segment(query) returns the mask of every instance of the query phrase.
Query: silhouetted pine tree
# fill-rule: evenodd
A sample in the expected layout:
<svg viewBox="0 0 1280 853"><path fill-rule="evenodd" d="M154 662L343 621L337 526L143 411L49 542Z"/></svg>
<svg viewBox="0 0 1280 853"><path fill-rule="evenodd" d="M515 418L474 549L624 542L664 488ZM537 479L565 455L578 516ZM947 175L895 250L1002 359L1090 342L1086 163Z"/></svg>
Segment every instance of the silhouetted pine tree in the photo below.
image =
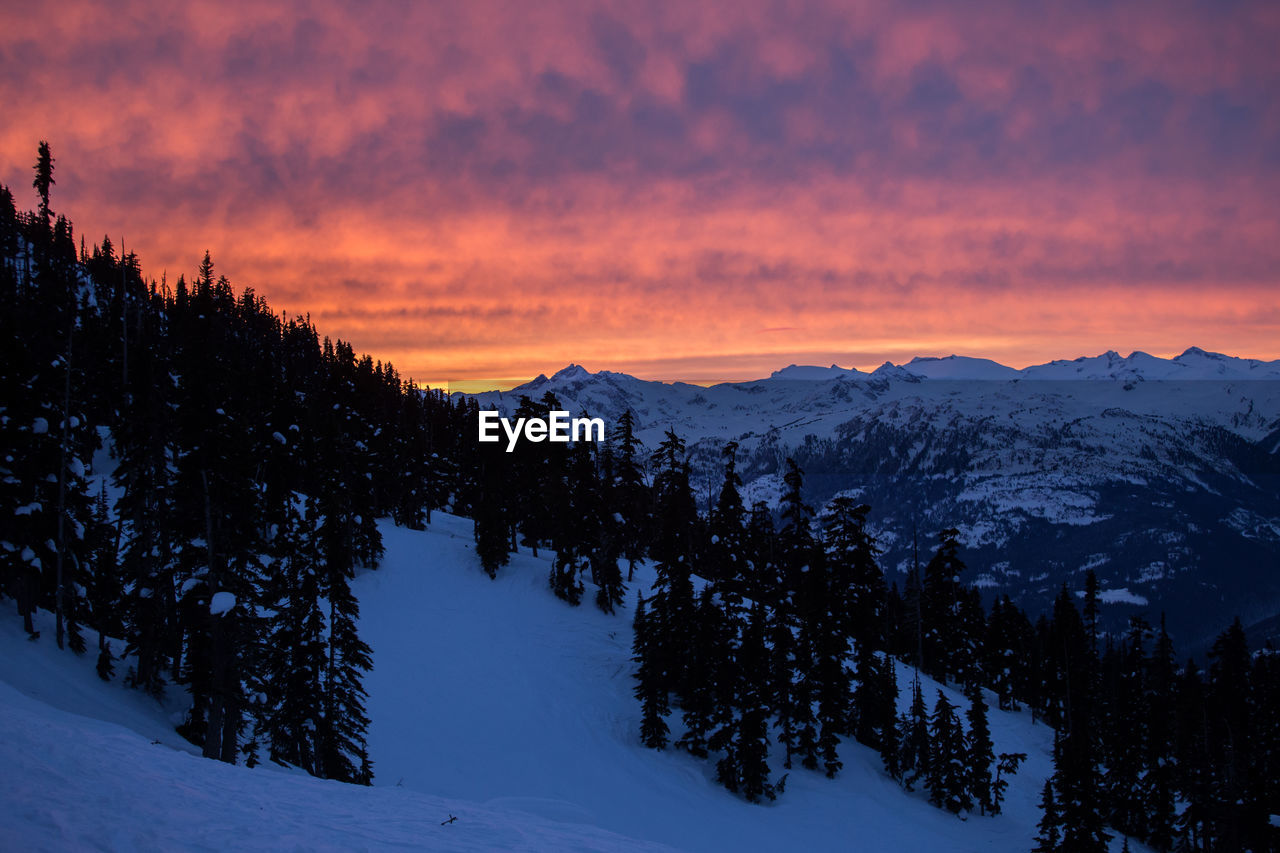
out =
<svg viewBox="0 0 1280 853"><path fill-rule="evenodd" d="M886 654L881 657L881 667L879 675L880 687L876 694L881 704L876 715L880 721L880 728L877 737L879 754L887 774L899 782L903 782L903 769L901 763L902 748L898 726L897 708L898 690L895 661L891 655Z"/></svg>
<svg viewBox="0 0 1280 853"><path fill-rule="evenodd" d="M478 462L480 470L477 476L478 486L478 498L473 512L476 549L482 567L490 578L495 578L498 570L509 562L510 532L511 524L508 517L507 500L511 485L509 481L510 471L505 462L505 452L497 447L481 452Z"/></svg>
<svg viewBox="0 0 1280 853"><path fill-rule="evenodd" d="M966 684L965 693L969 705L966 711L968 726L967 749L967 787L973 802L983 815L996 813L997 808L993 787L993 766L996 760L987 715L987 706L982 695L982 689L974 679Z"/></svg>
<svg viewBox="0 0 1280 853"><path fill-rule="evenodd" d="M650 599L650 614L655 627L653 650L663 686L682 701L689 688L683 655L689 644L689 631L695 620L691 564L696 506L689 480L689 471L684 442L669 430L665 439L653 455L653 464L657 470L653 485L654 524L650 552L655 568L654 594Z"/></svg>
<svg viewBox="0 0 1280 853"><path fill-rule="evenodd" d="M968 751L966 740L954 707L939 689L929 729L930 747L927 781L931 803L956 814L967 812L973 805L968 786L970 776L967 759Z"/></svg>
<svg viewBox="0 0 1280 853"><path fill-rule="evenodd" d="M708 754L708 740L711 734L715 715L717 669L722 665L723 639L722 614L709 588L705 587L698 597L688 635L690 641L683 654L686 688L681 700L682 719L686 728L674 745L704 759Z"/></svg>
<svg viewBox="0 0 1280 853"><path fill-rule="evenodd" d="M634 434L635 425L633 414L629 408L620 415L610 439L613 450L612 478L609 482L609 503L618 517L618 532L617 555L628 562L627 582L633 580L635 563L645 555L645 539L649 526L649 495L644 483L641 456L644 447Z"/></svg>
<svg viewBox="0 0 1280 853"><path fill-rule="evenodd" d="M1175 804L1176 766L1175 717L1177 705L1174 696L1177 676L1173 645L1162 614L1159 632L1146 665L1146 681L1145 716L1141 725L1145 736L1146 752L1143 763L1147 770L1142 780L1141 795L1148 827L1146 841L1153 848L1164 853L1172 849L1175 836L1176 808Z"/></svg>
<svg viewBox="0 0 1280 853"><path fill-rule="evenodd" d="M772 800L776 795L775 787L771 782L768 762L769 746L769 723L768 694L764 675L768 669L768 651L766 645L766 618L764 604L756 600L752 605L743 632L740 670L743 674L739 704L740 711L736 749L742 793L750 802L757 802L763 797Z"/></svg>
<svg viewBox="0 0 1280 853"><path fill-rule="evenodd" d="M803 471L789 458L783 480L786 487L781 503L782 526L778 538L780 571L773 638L775 692L775 710L778 716L779 742L783 744L786 756L784 766L790 769L792 754L800 754L803 767L814 770L818 764L818 729L814 710L816 671L815 655L819 637L825 629L826 585L820 563L821 551L812 533L813 509L802 501ZM842 702L838 720L830 721L834 731L843 729L843 706Z"/></svg>
<svg viewBox="0 0 1280 853"><path fill-rule="evenodd" d="M1105 850L1109 836L1105 831L1103 795L1098 756L1098 735L1095 725L1096 697L1094 692L1096 663L1085 628L1065 584L1054 604L1051 647L1062 692L1062 711L1055 760L1054 787L1063 822L1063 843L1067 849L1088 853Z"/></svg>
<svg viewBox="0 0 1280 853"><path fill-rule="evenodd" d="M942 682L958 674L964 663L964 653L968 650L969 640L960 611L962 592L960 576L966 567L959 557L958 531L952 527L940 532L938 548L925 568L920 604L923 626L924 664L923 671Z"/></svg>
<svg viewBox="0 0 1280 853"><path fill-rule="evenodd" d="M902 776L903 785L907 791L912 791L919 780L927 777L930 772L930 758L933 753L930 742L929 718L923 695L918 673L912 681L912 701L907 714L902 717L899 726L900 757L898 763Z"/></svg>
<svg viewBox="0 0 1280 853"><path fill-rule="evenodd" d="M1033 849L1033 853L1059 853L1063 850L1062 843L1062 819L1057 807L1051 780L1046 780L1040 800L1039 805L1042 815L1037 825L1038 832L1035 838L1036 845Z"/></svg>
<svg viewBox="0 0 1280 853"><path fill-rule="evenodd" d="M98 674L103 680L110 680L114 674L114 655L107 637L121 637L125 631L121 617L123 592L117 550L117 528L111 522L109 505L104 481L94 507L87 538L91 556L91 572L86 600L88 608L88 620L98 631L98 658L96 666Z"/></svg>
<svg viewBox="0 0 1280 853"><path fill-rule="evenodd" d="M660 648L662 626L654 622L654 617L646 611L644 597L638 593L633 620L633 660L637 665L635 676L637 683L633 691L641 704L642 718L640 735L642 743L649 748L662 749L666 746L669 733L666 717L670 712L668 691L658 655Z"/></svg>

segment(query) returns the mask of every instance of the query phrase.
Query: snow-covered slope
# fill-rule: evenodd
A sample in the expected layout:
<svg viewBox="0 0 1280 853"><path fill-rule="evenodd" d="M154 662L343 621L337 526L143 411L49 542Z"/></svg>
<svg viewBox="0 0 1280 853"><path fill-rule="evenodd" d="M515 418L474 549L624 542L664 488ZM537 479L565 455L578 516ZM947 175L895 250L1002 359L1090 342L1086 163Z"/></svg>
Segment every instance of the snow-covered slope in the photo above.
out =
<svg viewBox="0 0 1280 853"><path fill-rule="evenodd" d="M614 419L629 408L637 418L639 437L652 449L670 428L689 443L700 496L714 494L723 444L739 442L740 473L752 499L775 500L783 461L792 455L805 471L809 501L819 503L837 494L856 494L869 503L889 569L905 569L913 528L927 550L937 529L954 526L962 531L973 580L1036 611L1065 583L1081 589L1084 568L1094 568L1112 594L1108 610L1117 628L1142 605L1153 620L1168 610L1171 628L1188 649L1218 633L1237 614L1247 623L1267 618L1280 604L1280 460L1280 363L1241 359L1192 348L1173 359L1113 353L1015 370L985 359L952 357L883 365L871 373L792 365L763 380L705 387L644 381L620 373L590 373L577 365L508 392L476 395L481 404L513 412L522 397L553 393L566 409Z"/></svg>
<svg viewBox="0 0 1280 853"><path fill-rule="evenodd" d="M13 851L147 851L305 850L310 851L409 850L487 851L502 850L659 851L667 848L614 835L593 826L546 820L522 811L433 796L395 787L363 788L270 769L233 767L160 745L120 725L58 710L0 682L0 846ZM451 814L459 819L451 825L441 825Z"/></svg>
<svg viewBox="0 0 1280 853"><path fill-rule="evenodd" d="M1038 791L1050 769L1051 732L1022 714L991 713L997 751L1024 751L1031 756L1011 787L1003 816L962 820L926 804L923 793L905 794L883 772L873 751L846 741L840 751L846 767L835 780L799 768L789 774L785 793L773 804L750 805L715 784L713 764L675 751L646 751L638 742L638 706L631 694L630 614L603 615L589 605L572 609L548 592L546 555L520 554L491 582L474 557L469 521L437 513L427 533L382 526L388 552L381 568L357 578L362 634L374 649L374 670L367 676L370 746L377 776L373 790L323 781L269 766L250 770L201 759L170 730L164 709L118 683L99 684L89 661L53 649L48 635L29 643L10 619L0 623L0 822L5 850L406 849L453 850L837 850L1024 851L1032 846ZM643 570L631 588L646 588L651 577ZM899 668L904 688L910 672Z"/></svg>
<svg viewBox="0 0 1280 853"><path fill-rule="evenodd" d="M548 593L548 557L517 554L492 582L477 566L469 521L437 514L428 535L383 527L390 550L382 568L358 579L364 636L373 645L375 668L369 678L372 752L379 783L469 799L696 851L749 850L1026 850L1032 846L1038 791L1049 771L1050 730L1022 715L992 713L997 751L1023 751L1032 756L1011 790L1007 813L997 818L971 817L966 823L927 804L921 793L907 795L883 773L877 754L849 741L841 747L845 768L835 780L799 768L790 773L784 795L774 804L751 805L721 788L714 780L714 764L675 751L655 752L639 746L639 707L632 695L630 608L610 617L585 604L574 609ZM647 591L652 575L642 568L631 588ZM948 689L950 701L963 703L963 697ZM899 668L904 689L910 672Z"/></svg>

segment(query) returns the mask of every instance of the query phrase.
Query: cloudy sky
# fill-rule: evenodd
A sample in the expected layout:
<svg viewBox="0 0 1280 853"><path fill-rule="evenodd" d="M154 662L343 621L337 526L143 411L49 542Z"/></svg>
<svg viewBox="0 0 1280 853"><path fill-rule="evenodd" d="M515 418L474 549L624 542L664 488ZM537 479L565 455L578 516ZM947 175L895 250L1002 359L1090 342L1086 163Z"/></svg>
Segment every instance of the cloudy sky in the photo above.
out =
<svg viewBox="0 0 1280 853"><path fill-rule="evenodd" d="M0 177L29 208L36 142L48 138L57 159L54 204L92 241L123 236L150 276L191 274L206 248L236 287L251 286L280 311L309 312L323 334L344 338L422 381L525 378L572 362L662 379L712 380L757 376L792 362L865 366L951 352L992 357L1015 366L1115 349L1173 355L1191 345L1247 356L1280 359L1280 3L1007 3L511 2L269 4L221 2L3 4L0 10Z"/></svg>

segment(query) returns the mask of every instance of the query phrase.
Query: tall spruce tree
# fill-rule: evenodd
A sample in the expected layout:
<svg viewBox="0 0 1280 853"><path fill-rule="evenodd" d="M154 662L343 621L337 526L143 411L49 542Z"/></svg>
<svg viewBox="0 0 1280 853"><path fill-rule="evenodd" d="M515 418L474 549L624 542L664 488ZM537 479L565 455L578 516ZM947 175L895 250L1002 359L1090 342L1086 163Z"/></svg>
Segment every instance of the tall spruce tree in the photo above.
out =
<svg viewBox="0 0 1280 853"><path fill-rule="evenodd" d="M967 682L965 694L969 704L966 713L968 725L967 750L967 786L973 801L983 815L996 813L997 807L993 785L993 769L996 759L987 716L987 707L977 680Z"/></svg>
<svg viewBox="0 0 1280 853"><path fill-rule="evenodd" d="M939 689L933 713L929 722L930 747L927 780L931 803L955 814L967 813L973 804L969 786L970 776L967 758L969 753L968 745L954 707L947 699L943 692Z"/></svg>
<svg viewBox="0 0 1280 853"><path fill-rule="evenodd" d="M633 692L641 704L642 721L640 733L641 741L646 747L657 749L666 748L669 731L666 718L670 712L669 693L660 657L663 625L656 623L654 615L646 611L645 600L638 592L633 621L633 661L637 664L635 675L637 682Z"/></svg>

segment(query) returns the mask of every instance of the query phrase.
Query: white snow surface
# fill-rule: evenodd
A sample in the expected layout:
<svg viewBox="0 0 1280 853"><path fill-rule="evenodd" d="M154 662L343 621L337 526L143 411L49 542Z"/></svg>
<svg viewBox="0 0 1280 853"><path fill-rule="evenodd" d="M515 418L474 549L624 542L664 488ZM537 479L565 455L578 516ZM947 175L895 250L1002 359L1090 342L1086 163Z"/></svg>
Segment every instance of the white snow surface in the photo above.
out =
<svg viewBox="0 0 1280 853"><path fill-rule="evenodd" d="M13 618L0 620L0 818L6 848L25 850L136 849L477 850L720 851L833 850L1025 851L1033 845L1039 791L1050 769L1051 732L1022 713L990 712L996 750L1026 752L1030 756L1011 786L1002 816L961 819L928 805L924 792L905 793L885 775L875 752L846 740L840 750L845 767L834 781L796 766L778 802L753 806L718 786L713 764L673 750L654 752L638 744L639 706L632 694L631 607L636 589L647 591L652 571L642 565L621 613L602 615L590 602L591 586L578 609L554 598L547 588L548 554L517 554L492 582L478 567L470 521L436 512L426 533L380 524L388 551L380 568L357 577L362 635L374 650L374 669L367 676L370 748L377 780L371 789L320 780L268 764L252 770L203 759L172 730L185 695L172 688L165 706L115 681L104 684L93 675L93 649L82 658L54 649L49 614L41 614L42 637L29 642ZM898 665L902 709L909 703L910 668ZM927 701L935 702L937 685L925 681ZM953 704L965 705L957 691L944 688Z"/></svg>
<svg viewBox="0 0 1280 853"><path fill-rule="evenodd" d="M211 597L209 607L211 615L222 615L228 612L236 606L236 596L229 592L221 591L216 593Z"/></svg>

